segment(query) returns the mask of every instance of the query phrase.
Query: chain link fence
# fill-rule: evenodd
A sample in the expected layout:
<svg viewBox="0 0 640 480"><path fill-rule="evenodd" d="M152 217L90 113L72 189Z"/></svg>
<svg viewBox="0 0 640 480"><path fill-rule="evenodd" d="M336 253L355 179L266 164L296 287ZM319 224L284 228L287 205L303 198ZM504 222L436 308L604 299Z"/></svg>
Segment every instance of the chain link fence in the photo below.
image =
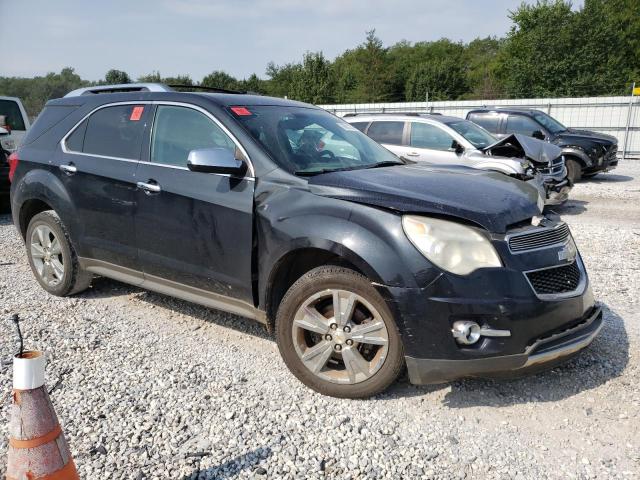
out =
<svg viewBox="0 0 640 480"><path fill-rule="evenodd" d="M321 105L321 107L339 116L349 113L378 113L411 112L438 113L464 118L471 109L498 106L513 106L540 109L555 118L567 127L590 130L615 136L618 140L618 154L623 158L631 158L640 159L640 96L627 96L562 98L479 100L419 102L383 103L328 105Z"/></svg>

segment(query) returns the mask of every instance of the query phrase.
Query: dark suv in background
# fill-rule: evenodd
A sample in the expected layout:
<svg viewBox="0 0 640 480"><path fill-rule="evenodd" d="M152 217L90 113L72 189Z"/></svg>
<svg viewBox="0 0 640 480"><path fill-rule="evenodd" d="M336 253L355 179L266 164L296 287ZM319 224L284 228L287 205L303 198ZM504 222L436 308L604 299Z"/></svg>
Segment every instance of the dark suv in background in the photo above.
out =
<svg viewBox="0 0 640 480"><path fill-rule="evenodd" d="M52 295L70 295L87 289L96 274L258 320L274 331L284 362L303 383L324 394L350 398L370 396L392 384L406 364L412 383L428 383L500 371L521 371L566 358L589 344L602 327L602 310L595 304L585 268L566 223L542 217L535 188L500 174L464 168L437 168L404 162L349 124L317 107L282 99L232 93L180 93L162 85L127 85L84 89L48 103L10 163L12 217L25 243L29 262L39 284Z"/></svg>
<svg viewBox="0 0 640 480"><path fill-rule="evenodd" d="M591 131L568 128L547 114L539 110L522 108L501 108L492 108L476 109L469 112L466 118L481 126L498 137L502 137L513 133L517 133L548 141L560 147L565 158L569 178L574 182L579 180L583 177L588 178L613 169L618 165L617 152L618 147L616 137Z"/></svg>

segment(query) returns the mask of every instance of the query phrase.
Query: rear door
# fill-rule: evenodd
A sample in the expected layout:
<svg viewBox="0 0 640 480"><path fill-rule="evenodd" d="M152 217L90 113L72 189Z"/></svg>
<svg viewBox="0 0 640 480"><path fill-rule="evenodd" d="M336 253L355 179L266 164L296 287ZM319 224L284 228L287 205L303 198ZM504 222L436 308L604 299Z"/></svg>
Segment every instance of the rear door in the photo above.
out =
<svg viewBox="0 0 640 480"><path fill-rule="evenodd" d="M227 148L235 152L237 158L249 162L239 145L211 114L197 107L184 104L157 104L146 162L141 162L137 172L137 179L144 184L137 192L136 234L139 254L146 282L153 283L156 289L172 293L187 286L253 303L251 287L251 271L253 231L253 205L254 181L250 168L244 177L190 171L187 167L188 153L194 149L216 147Z"/></svg>
<svg viewBox="0 0 640 480"><path fill-rule="evenodd" d="M79 255L90 259L100 267L111 268L115 265L139 271L134 225L136 193L136 182L135 175L145 131L150 115L151 105L143 103L121 103L100 107L74 128L62 141L63 154L59 167L58 175L65 186L76 208L78 232L77 232Z"/></svg>

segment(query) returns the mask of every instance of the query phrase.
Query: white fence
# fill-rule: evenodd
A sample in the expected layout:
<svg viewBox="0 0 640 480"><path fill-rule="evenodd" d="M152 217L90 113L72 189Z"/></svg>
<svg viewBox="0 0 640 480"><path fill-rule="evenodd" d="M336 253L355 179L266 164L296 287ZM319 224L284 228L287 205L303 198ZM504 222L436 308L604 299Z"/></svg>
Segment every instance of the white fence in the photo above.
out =
<svg viewBox="0 0 640 480"><path fill-rule="evenodd" d="M617 96L615 97L555 98L535 99L485 100L421 102L385 103L329 105L320 106L340 116L349 113L384 112L435 112L464 118L470 109L492 106L514 106L535 108L546 112L568 127L587 129L612 135L618 138L619 154L628 157L640 158L640 97ZM628 132L627 138L625 143L625 133Z"/></svg>

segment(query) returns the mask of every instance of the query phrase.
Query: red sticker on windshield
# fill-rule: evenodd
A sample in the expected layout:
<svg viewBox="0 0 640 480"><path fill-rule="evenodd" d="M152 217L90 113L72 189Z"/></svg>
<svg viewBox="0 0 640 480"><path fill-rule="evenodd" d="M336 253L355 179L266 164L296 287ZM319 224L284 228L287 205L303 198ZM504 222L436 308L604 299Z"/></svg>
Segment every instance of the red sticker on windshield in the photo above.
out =
<svg viewBox="0 0 640 480"><path fill-rule="evenodd" d="M230 108L236 115L241 116L249 116L253 114L245 107L235 106Z"/></svg>
<svg viewBox="0 0 640 480"><path fill-rule="evenodd" d="M144 106L135 106L132 111L130 118L131 121L138 121L140 120L144 110Z"/></svg>

